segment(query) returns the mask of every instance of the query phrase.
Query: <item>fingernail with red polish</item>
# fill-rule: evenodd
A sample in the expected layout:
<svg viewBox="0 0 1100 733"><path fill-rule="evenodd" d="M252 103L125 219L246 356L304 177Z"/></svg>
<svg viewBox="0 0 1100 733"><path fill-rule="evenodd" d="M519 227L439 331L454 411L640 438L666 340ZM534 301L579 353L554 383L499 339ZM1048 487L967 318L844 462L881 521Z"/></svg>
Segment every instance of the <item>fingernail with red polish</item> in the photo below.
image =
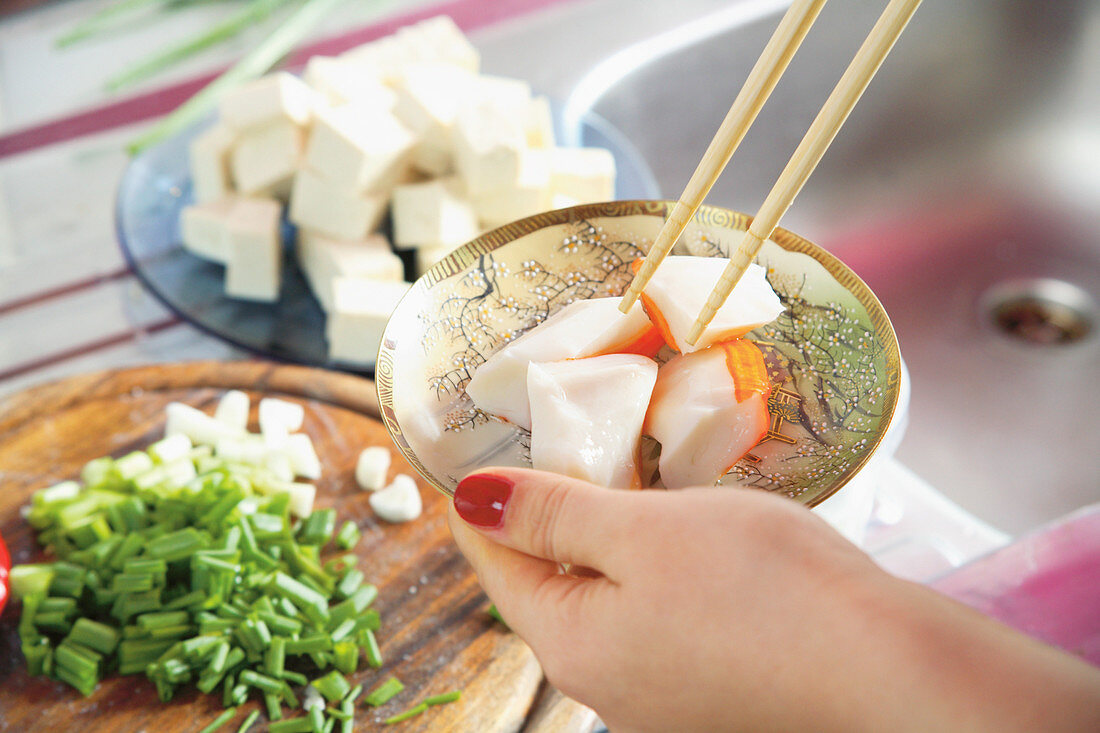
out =
<svg viewBox="0 0 1100 733"><path fill-rule="evenodd" d="M503 524L504 510L513 488L513 481L491 474L481 473L470 475L461 480L456 488L453 500L456 511L463 520L472 525L483 528L498 528Z"/></svg>

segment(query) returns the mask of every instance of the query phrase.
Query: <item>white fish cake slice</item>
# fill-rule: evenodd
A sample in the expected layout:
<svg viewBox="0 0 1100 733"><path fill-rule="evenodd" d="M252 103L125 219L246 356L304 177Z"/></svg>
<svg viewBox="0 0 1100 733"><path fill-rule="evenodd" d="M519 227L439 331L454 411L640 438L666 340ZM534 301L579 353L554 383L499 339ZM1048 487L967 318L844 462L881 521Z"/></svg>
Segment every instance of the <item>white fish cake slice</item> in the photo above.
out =
<svg viewBox="0 0 1100 733"><path fill-rule="evenodd" d="M548 362L620 352L652 355L660 345L659 338L642 309L637 304L625 315L618 311L619 298L601 298L575 302L563 308L538 326L496 352L476 370L466 389L467 394L480 409L498 416L524 429L531 429L531 418L527 395L527 366L533 362Z"/></svg>
<svg viewBox="0 0 1100 733"><path fill-rule="evenodd" d="M643 291L642 301L651 318L662 330L673 348L682 353L687 353L738 337L777 318L785 308L765 278L765 269L752 263L729 297L694 346L687 344L686 337L727 263L725 258L669 256L661 264Z"/></svg>
<svg viewBox="0 0 1100 733"><path fill-rule="evenodd" d="M532 421L531 456L533 467L588 481L612 488L641 488L637 460L640 437L647 406L657 377L657 364L649 358L628 354L612 354L601 356L548 363L532 363L529 367L527 381Z"/></svg>
<svg viewBox="0 0 1100 733"><path fill-rule="evenodd" d="M767 430L769 419L765 401L767 395L752 390L739 401L736 380L731 374L725 349L716 347L675 357L660 368L646 419L645 432L662 443L659 465L662 481L667 488L712 485L758 442Z"/></svg>

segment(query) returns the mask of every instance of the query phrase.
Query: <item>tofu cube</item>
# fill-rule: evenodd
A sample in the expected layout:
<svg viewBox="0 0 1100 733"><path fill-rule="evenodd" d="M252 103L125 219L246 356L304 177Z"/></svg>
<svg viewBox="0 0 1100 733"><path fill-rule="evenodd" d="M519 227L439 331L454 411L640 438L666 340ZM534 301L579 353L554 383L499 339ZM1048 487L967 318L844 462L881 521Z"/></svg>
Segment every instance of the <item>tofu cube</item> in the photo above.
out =
<svg viewBox="0 0 1100 733"><path fill-rule="evenodd" d="M375 360L384 329L391 313L410 286L409 283L376 280L354 277L337 277L334 283L334 307L327 320L326 329L330 359L355 364L370 364Z"/></svg>
<svg viewBox="0 0 1100 733"><path fill-rule="evenodd" d="M233 186L229 163L229 155L236 138L234 132L225 124L217 123L203 132L193 140L189 147L190 164L195 202L200 203L215 201L225 197L233 191Z"/></svg>
<svg viewBox="0 0 1100 733"><path fill-rule="evenodd" d="M562 195L567 196L581 203L588 203L612 200L614 196L616 171L614 158L608 150L601 148L554 148L551 153L551 174L550 189L553 195Z"/></svg>
<svg viewBox="0 0 1100 733"><path fill-rule="evenodd" d="M562 194L552 194L550 201L550 210L553 210L572 207L578 205L580 202L569 196Z"/></svg>
<svg viewBox="0 0 1100 733"><path fill-rule="evenodd" d="M350 276L363 277L380 281L403 281L404 269L402 260L391 251L387 240L382 235L372 235L360 241L340 240L306 230L299 230L297 249L297 258L311 288L326 312L331 312L334 307L333 284L336 278Z"/></svg>
<svg viewBox="0 0 1100 733"><path fill-rule="evenodd" d="M281 205L272 199L242 197L235 202L229 214L226 230L226 292L228 296L249 300L272 302L278 300L281 278L282 250L279 234Z"/></svg>
<svg viewBox="0 0 1100 733"><path fill-rule="evenodd" d="M240 136L231 153L231 170L238 190L248 195L259 196L269 196L285 199L289 194L294 174L301 164L304 141L304 131L297 124L285 119L280 119L252 129Z"/></svg>
<svg viewBox="0 0 1100 733"><path fill-rule="evenodd" d="M359 46L343 53L338 58L363 70L388 85L396 85L399 81L402 69L409 64L422 60L411 55L412 50L395 35L390 35Z"/></svg>
<svg viewBox="0 0 1100 733"><path fill-rule="evenodd" d="M409 50L409 54L421 59L446 63L476 74L480 66L480 54L449 16L437 16L420 22L412 26L398 31L397 36L404 41Z"/></svg>
<svg viewBox="0 0 1100 733"><path fill-rule="evenodd" d="M453 171L453 144L451 138L451 130L459 110L469 97L469 91L476 77L462 68L439 63L421 63L406 68L400 80L394 113L418 138L412 157L412 164L419 170L430 175L439 176Z"/></svg>
<svg viewBox="0 0 1100 733"><path fill-rule="evenodd" d="M454 251L455 247L444 245L421 246L415 251L416 271L417 277L421 277L433 266L452 252Z"/></svg>
<svg viewBox="0 0 1100 733"><path fill-rule="evenodd" d="M439 16L399 29L396 33L349 50L340 56L341 60L350 61L370 69L385 83L398 86L402 72L408 65L423 62L437 62L452 65L476 74L480 65L480 55L451 19L445 16Z"/></svg>
<svg viewBox="0 0 1100 733"><path fill-rule="evenodd" d="M319 93L332 105L353 104L383 112L392 110L397 98L396 93L382 82L369 66L345 59L325 56L313 56L307 63L303 77L313 90Z"/></svg>
<svg viewBox="0 0 1100 733"><path fill-rule="evenodd" d="M552 112L548 99L543 96L533 97L527 106L525 122L526 141L529 148L538 149L547 149L555 147L555 136Z"/></svg>
<svg viewBox="0 0 1100 733"><path fill-rule="evenodd" d="M392 204L392 216L394 245L399 248L407 248L423 246L445 246L452 248L468 241L476 236L479 230L476 214L470 203L456 193L457 182L452 179L439 179L430 182L397 186L393 191Z"/></svg>
<svg viewBox="0 0 1100 733"><path fill-rule="evenodd" d="M513 115L521 119L525 117L525 113L532 100L531 87L526 81L493 75L482 74L475 77L475 82L470 92L472 105L479 107L488 107L507 115Z"/></svg>
<svg viewBox="0 0 1100 733"><path fill-rule="evenodd" d="M229 91L221 99L219 105L220 120L236 130L244 130L282 119L301 125L307 124L311 118L315 95L304 81L286 72L276 72L251 81Z"/></svg>
<svg viewBox="0 0 1100 733"><path fill-rule="evenodd" d="M348 191L361 192L385 192L406 175L415 138L411 132L390 113L352 105L345 105L320 112L315 119L306 149L305 164L315 171L321 171L332 184Z"/></svg>
<svg viewBox="0 0 1100 733"><path fill-rule="evenodd" d="M226 241L228 221L235 202L235 197L229 197L216 201L191 205L184 208L180 218L180 230L183 247L195 255L208 260L224 264L227 260Z"/></svg>
<svg viewBox="0 0 1100 733"><path fill-rule="evenodd" d="M479 194L472 198L474 209L481 224L487 227L495 227L546 210L550 203L551 153L546 150L525 150L521 152L519 173L516 181L511 186L495 191Z"/></svg>
<svg viewBox="0 0 1100 733"><path fill-rule="evenodd" d="M301 169L295 175L290 197L289 219L297 225L340 239L362 239L379 226L385 214L388 198L382 193L357 193L334 185L326 179L309 169Z"/></svg>
<svg viewBox="0 0 1100 733"><path fill-rule="evenodd" d="M475 195L497 191L513 185L518 179L522 152L526 149L526 132L524 128L522 115L509 114L491 104L471 104L463 108L457 116L453 132L455 167L469 194Z"/></svg>

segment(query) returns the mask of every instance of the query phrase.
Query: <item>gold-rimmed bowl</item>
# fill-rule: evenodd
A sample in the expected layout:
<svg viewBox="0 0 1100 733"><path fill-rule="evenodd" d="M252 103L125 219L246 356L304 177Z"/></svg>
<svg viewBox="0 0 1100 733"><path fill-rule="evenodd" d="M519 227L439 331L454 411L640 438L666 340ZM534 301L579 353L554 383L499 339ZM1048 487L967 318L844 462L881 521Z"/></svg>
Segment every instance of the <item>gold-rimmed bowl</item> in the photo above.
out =
<svg viewBox="0 0 1100 733"><path fill-rule="evenodd" d="M467 472L488 465L530 466L530 433L476 409L464 388L477 367L501 347L573 300L621 295L631 279L630 262L646 253L674 203L666 201L622 201L584 205L538 214L495 229L462 246L423 275L396 308L385 331L377 362L376 379L384 422L398 448L427 480L448 495ZM884 309L865 283L833 255L792 232L778 228L756 257L787 310L775 321L747 334L764 352L773 386L768 405L771 418L768 434L718 482L779 492L813 507L837 492L865 469L890 432L897 432L902 421L894 418L903 399L902 366L896 337ZM751 221L747 215L712 206L701 207L678 243L676 253L724 257ZM655 465L656 444L645 443L643 463Z"/></svg>

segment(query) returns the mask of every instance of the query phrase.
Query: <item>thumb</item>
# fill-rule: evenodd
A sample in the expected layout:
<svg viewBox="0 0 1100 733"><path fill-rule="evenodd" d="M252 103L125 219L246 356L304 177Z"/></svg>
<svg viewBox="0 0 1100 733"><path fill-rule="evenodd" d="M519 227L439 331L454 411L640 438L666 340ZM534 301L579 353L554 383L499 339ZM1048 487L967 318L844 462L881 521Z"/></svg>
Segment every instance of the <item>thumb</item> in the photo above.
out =
<svg viewBox="0 0 1100 733"><path fill-rule="evenodd" d="M457 487L448 519L456 542L474 569L482 586L513 630L529 643L545 667L555 648L568 648L581 620L602 617L608 594L616 589L617 557L622 551L626 525L620 505L635 492L611 490L549 473L513 468L490 468L467 476ZM598 570L604 577L580 577L562 572L562 564L580 564Z"/></svg>
<svg viewBox="0 0 1100 733"><path fill-rule="evenodd" d="M619 575L622 560L626 558L631 524L629 517L636 492L606 489L583 481L543 471L500 467L480 470L465 477L456 487L453 503L458 516L471 528L489 539L527 555L557 563L591 568L614 581Z"/></svg>

